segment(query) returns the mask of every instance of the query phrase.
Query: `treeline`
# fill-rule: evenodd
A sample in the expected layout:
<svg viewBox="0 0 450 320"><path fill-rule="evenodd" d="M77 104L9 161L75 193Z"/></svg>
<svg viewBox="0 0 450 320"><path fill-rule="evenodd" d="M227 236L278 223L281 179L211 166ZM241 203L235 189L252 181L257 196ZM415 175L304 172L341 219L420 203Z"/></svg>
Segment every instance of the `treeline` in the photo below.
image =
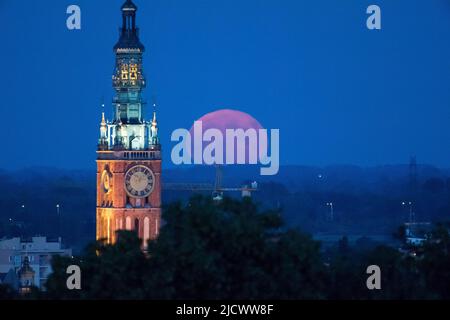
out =
<svg viewBox="0 0 450 320"><path fill-rule="evenodd" d="M164 223L158 239L149 243L148 254L141 251L140 242L133 232L120 232L116 245L110 245L100 242L89 245L82 255L74 258L66 257L55 257L53 261L54 272L47 281L47 292L34 292L27 298L50 299L450 299L450 261L448 228L441 226L435 229L430 240L421 250L418 256L402 253L396 248L381 246L365 249L351 247L344 237L335 248L323 251L320 244L308 235L284 225L280 211L262 211L249 199L238 201L226 198L222 203L215 203L208 197L195 196L185 204L175 202L164 209ZM79 265L82 271L81 290L67 290L67 267L74 264ZM367 290L366 281L369 276L366 272L367 266L376 264L381 268L381 290ZM4 287L0 292L5 298L12 295Z"/></svg>
<svg viewBox="0 0 450 320"><path fill-rule="evenodd" d="M413 201L416 220L433 222L450 219L450 173L446 170L424 166L418 166L418 176L412 197L408 166L397 166L373 168L362 168L353 166L323 167L282 166L277 176L269 177L259 176L257 168L243 168L236 166L224 168L223 186L236 186L255 180L259 182L259 190L252 195L255 202L260 203L262 208L281 208L284 221L288 226L298 227L309 233L359 234L367 236L392 233L397 227L409 219L409 208L401 203ZM44 235L54 238L62 235L64 243L78 253L95 237L95 206L96 188L95 171L76 171L48 168L22 170L17 172L0 171L0 238L6 237ZM163 182L214 182L214 167L198 166L192 169L176 169L164 171ZM184 204L193 193L188 191L183 192L163 190L163 203L168 203L182 199ZM330 207L325 204L333 202L333 220L330 219ZM239 198L240 193L225 194ZM61 205L59 211L55 208L57 204ZM206 196L212 192L205 192Z"/></svg>

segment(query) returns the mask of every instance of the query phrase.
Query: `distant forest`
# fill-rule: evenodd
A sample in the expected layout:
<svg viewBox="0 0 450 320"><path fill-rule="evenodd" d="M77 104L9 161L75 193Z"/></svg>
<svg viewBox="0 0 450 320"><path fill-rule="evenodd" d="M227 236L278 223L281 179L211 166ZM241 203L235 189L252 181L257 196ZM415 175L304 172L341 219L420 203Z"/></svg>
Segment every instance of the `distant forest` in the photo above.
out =
<svg viewBox="0 0 450 320"><path fill-rule="evenodd" d="M258 182L258 191L252 194L254 201L266 209L280 209L284 219L289 227L297 227L303 231L314 234L328 234L372 236L393 234L397 228L410 218L410 201L416 221L442 222L450 220L450 171L430 166L418 165L416 174L411 175L409 165L399 165L364 168L355 166L332 166L326 167L288 166L281 167L278 176L260 176L258 168L245 166L224 167L222 183L223 187L235 187L254 181ZM0 237L44 235L53 238L63 236L63 242L72 247L76 253L95 238L95 210L96 178L94 170L66 170L50 168L30 168L17 171L0 171ZM213 167L198 167L163 170L163 183L207 183L214 184L215 171ZM167 204L179 199L187 200L193 192L163 190L163 202ZM240 193L230 193L229 196L240 197ZM331 216L331 207L326 203L333 203L333 213Z"/></svg>

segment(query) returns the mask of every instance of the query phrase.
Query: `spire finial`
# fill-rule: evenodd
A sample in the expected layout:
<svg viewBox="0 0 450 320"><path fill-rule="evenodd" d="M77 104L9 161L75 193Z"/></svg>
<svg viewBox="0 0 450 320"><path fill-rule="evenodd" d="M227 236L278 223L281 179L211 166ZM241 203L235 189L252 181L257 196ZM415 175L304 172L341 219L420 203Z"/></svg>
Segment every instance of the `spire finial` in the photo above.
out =
<svg viewBox="0 0 450 320"><path fill-rule="evenodd" d="M103 101L101 105L102 111L102 117L101 124L104 125L106 124L105 115L105 105Z"/></svg>
<svg viewBox="0 0 450 320"><path fill-rule="evenodd" d="M154 103L153 106L153 112L152 125L156 126L157 125L156 112L156 103Z"/></svg>

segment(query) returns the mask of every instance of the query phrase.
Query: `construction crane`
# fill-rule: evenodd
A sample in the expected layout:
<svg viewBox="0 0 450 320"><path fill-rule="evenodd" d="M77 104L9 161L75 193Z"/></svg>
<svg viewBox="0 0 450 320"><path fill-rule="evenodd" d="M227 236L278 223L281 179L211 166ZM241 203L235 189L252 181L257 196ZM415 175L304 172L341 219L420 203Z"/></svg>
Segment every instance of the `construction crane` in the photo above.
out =
<svg viewBox="0 0 450 320"><path fill-rule="evenodd" d="M242 197L251 197L252 192L257 191L257 182L253 182L249 185L244 185L240 187L222 187L222 177L223 177L221 165L215 165L216 172L214 184L208 183L163 183L162 187L163 190L182 191L190 191L194 192L207 191L211 191L213 200L218 201L222 201L224 192L241 192Z"/></svg>

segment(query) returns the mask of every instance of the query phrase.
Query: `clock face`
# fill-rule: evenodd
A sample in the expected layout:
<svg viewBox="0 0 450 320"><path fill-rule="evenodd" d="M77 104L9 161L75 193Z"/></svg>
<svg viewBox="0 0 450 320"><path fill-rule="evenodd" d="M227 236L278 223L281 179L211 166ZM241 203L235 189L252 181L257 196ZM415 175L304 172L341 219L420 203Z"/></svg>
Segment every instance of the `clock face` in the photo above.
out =
<svg viewBox="0 0 450 320"><path fill-rule="evenodd" d="M154 174L148 167L141 165L136 165L131 168L126 172L125 177L125 188L128 195L135 198L146 197L153 191L155 178Z"/></svg>
<svg viewBox="0 0 450 320"><path fill-rule="evenodd" d="M109 171L108 170L104 170L101 177L101 182L102 188L105 193L108 193L111 189L111 175Z"/></svg>

